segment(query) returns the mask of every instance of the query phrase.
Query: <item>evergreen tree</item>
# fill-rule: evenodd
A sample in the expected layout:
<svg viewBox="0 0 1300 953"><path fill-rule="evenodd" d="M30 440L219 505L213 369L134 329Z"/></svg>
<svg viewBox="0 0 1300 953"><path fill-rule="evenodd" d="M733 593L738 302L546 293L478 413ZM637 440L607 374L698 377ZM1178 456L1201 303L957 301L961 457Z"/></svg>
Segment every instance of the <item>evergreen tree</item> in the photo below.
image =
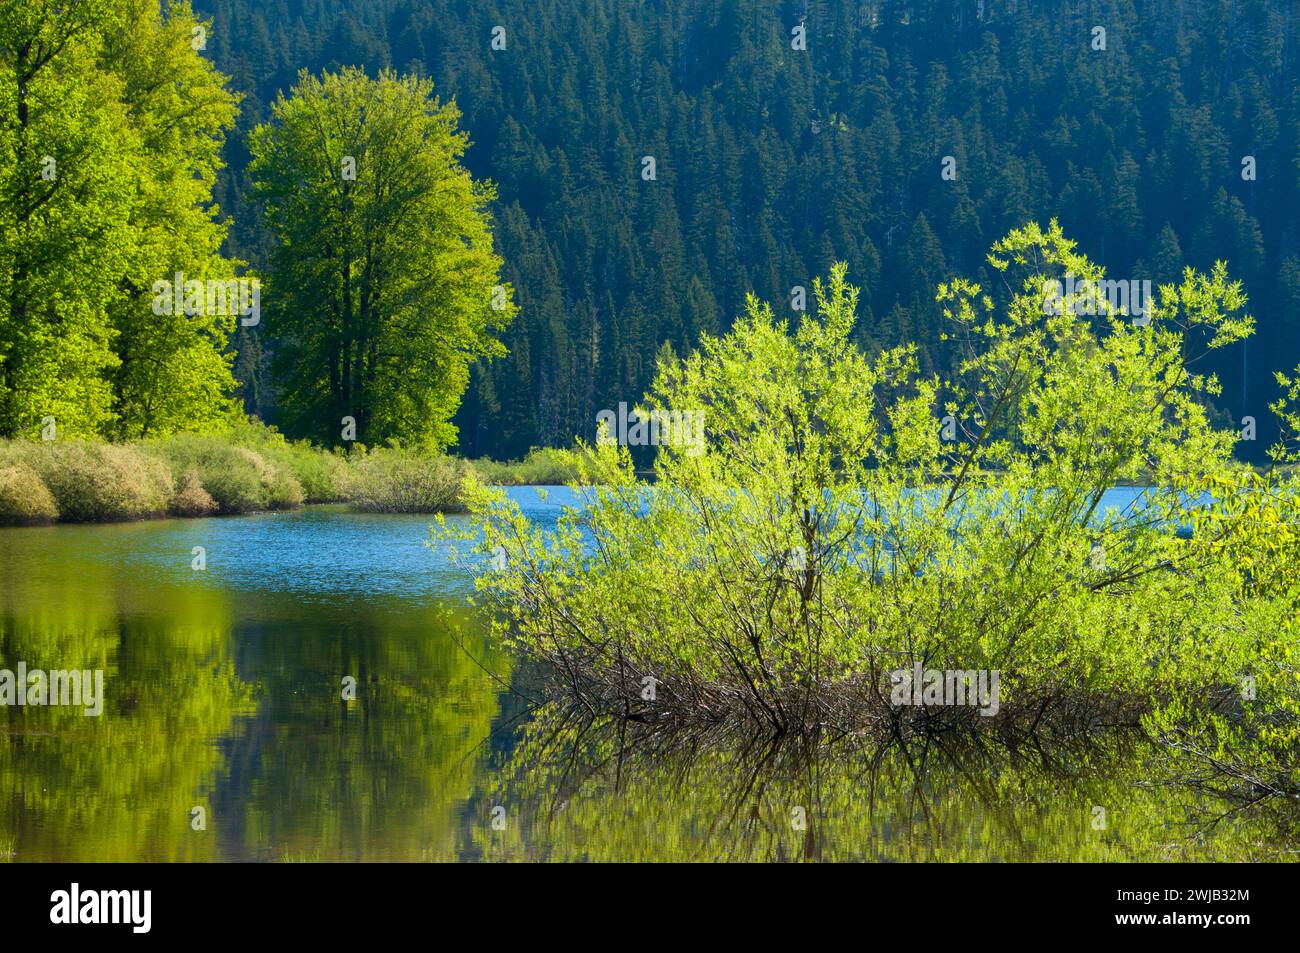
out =
<svg viewBox="0 0 1300 953"><path fill-rule="evenodd" d="M1243 361L1256 406L1266 400L1273 370L1295 366L1280 265L1300 252L1299 21L1287 0L1224 4L1216 0L1101 0L1086 9L1065 0L986 4L980 17L974 4L833 0L773 6L760 0L660 0L652 5L583 0L547 5L544 15L522 0L504 0L490 8L438 0L284 0L255 6L233 0L200 0L235 39L249 36L262 20L284 63L319 71L331 65L419 67L464 109L463 125L478 144L463 156L470 174L499 184L499 246L522 311L506 347L527 340L528 360L473 365L509 412L501 422L471 395L455 419L478 452L507 455L590 432L589 393L599 406L639 394L663 340L684 354L707 326L725 332L752 290L776 302L838 259L861 290L856 339L894 345L904 325L941 368L953 357L935 343L932 279L983 272L989 239L1026 223L1058 217L1115 279L1167 278L1164 266L1204 254L1227 259L1242 276L1260 327L1255 342L1216 351L1203 365L1226 383L1223 402L1240 403ZM241 135L231 142L219 196L237 224L228 252L264 265L267 245L248 189ZM247 96L240 127L250 129L289 82L283 66L265 75L241 65L249 44L217 40L213 54ZM902 270L902 249L923 213L939 254L912 273ZM1107 50L1092 49L1091 27L1107 24ZM640 179L642 156L656 158L657 180ZM791 30L804 18L806 49L793 49ZM940 179L942 157L956 158L956 179ZM496 25L506 30L506 48L489 47ZM1241 177L1246 155L1256 157L1256 178ZM908 321L890 320L897 303Z"/></svg>

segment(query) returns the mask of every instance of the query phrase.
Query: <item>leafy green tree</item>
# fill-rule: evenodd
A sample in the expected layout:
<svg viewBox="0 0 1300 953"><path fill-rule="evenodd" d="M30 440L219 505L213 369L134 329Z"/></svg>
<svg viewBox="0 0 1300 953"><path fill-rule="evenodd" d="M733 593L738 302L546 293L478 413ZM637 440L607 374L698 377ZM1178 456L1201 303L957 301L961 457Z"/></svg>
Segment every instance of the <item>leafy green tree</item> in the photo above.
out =
<svg viewBox="0 0 1300 953"><path fill-rule="evenodd" d="M129 244L130 163L137 146L120 97L120 79L100 68L99 57L109 6L102 2L72 3L63 15L26 0L6 0L0 14L0 207L0 435L35 435L43 417L54 416L68 434L95 434L109 422L111 395L107 373L115 364L108 310L117 293L118 261Z"/></svg>
<svg viewBox="0 0 1300 953"><path fill-rule="evenodd" d="M155 281L175 281L176 274L208 282L230 282L238 263L225 258L221 251L227 229L212 201L225 130L234 124L237 100L225 87L226 80L195 47L207 48L209 24L197 22L184 5L173 5L165 20L152 0L129 0L106 44L107 58L124 80L123 96L132 125L139 129L142 152L130 171L138 193L129 223L135 238L131 270L146 280L123 282L128 297L113 310L118 364L113 375L115 423L109 435L127 439L214 428L234 416L232 354L226 347L239 322L255 335L260 316L253 308L250 277L239 286L239 300L208 301L195 313L155 307Z"/></svg>
<svg viewBox="0 0 1300 953"><path fill-rule="evenodd" d="M435 99L431 80L385 73L372 80L357 68L316 77L302 74L291 96L277 100L270 120L251 134L252 171L270 230L280 242L272 253L266 295L270 331L278 341L279 406L287 432L337 443L345 416L356 421L356 439L372 444L390 440L444 447L457 438L451 419L466 388L470 361L505 353L494 334L506 326L515 311L509 286L498 277L502 262L493 251L487 204L495 196L491 184L477 183L459 163L469 139L457 130L458 108Z"/></svg>
<svg viewBox="0 0 1300 953"><path fill-rule="evenodd" d="M504 341L512 351L526 339L530 359L479 364L456 422L469 453L517 456L536 444L562 445L590 432L592 412L648 387L654 353L666 339L683 355L743 311L750 290L774 303L839 259L862 292L855 340L886 348L915 340L922 368L952 373L956 355L935 345L934 275L903 271L901 247L923 213L951 274L987 281L984 256L991 240L1029 219L1056 217L1118 277L1175 281L1185 260L1204 268L1223 257L1244 281L1259 320L1258 343L1219 350L1205 359L1226 384L1220 410L1262 415L1272 371L1293 367L1295 350L1278 265L1293 253L1300 199L1300 98L1292 94L1300 27L1289 0L1164 5L1098 0L1087 23L1070 0L986 5L981 18L970 3L820 1L805 7L754 0L662 0L650 6L599 0L558 6L539 20L526 0L501 0L491 8L439 0L337 0L326 6L198 0L238 42L217 41L213 53L248 97L241 124L246 130L267 118L264 106L292 84L291 68L398 67L433 77L445 96L454 92L476 146L464 159L473 176L495 181L503 201L495 233L522 311ZM239 255L263 265L264 231L245 178L245 152L235 142L220 196L234 215ZM1182 247L1168 276L1157 271L1165 223ZM1215 207L1219 188L1243 204L1248 221ZM1089 48L1089 28L1106 23L1111 41L1105 53ZM790 49L790 27L806 14L808 49ZM657 159L658 180L641 181L638 160L649 153ZM1266 259L1252 270L1252 220L1257 224ZM488 39L498 23L507 26L508 49L490 50ZM939 161L947 154L957 159L956 180L940 180ZM268 413L275 406L269 391L247 395ZM1245 154L1257 160L1257 179L1242 178ZM588 361L593 315L600 361ZM1262 456L1263 440L1237 451ZM1250 411L1241 409L1243 366Z"/></svg>
<svg viewBox="0 0 1300 953"><path fill-rule="evenodd" d="M210 202L224 129L234 122L235 102L223 79L199 53L206 32L185 3L170 4L165 14L151 0L73 0L56 8L29 0L3 0L0 4L0 331L0 435L35 435L44 418L53 417L63 435L140 436L202 426L229 414L234 383L225 347L235 321L232 314L159 315L154 308L154 283L184 272L187 279L227 278L234 269L218 252L225 230Z"/></svg>

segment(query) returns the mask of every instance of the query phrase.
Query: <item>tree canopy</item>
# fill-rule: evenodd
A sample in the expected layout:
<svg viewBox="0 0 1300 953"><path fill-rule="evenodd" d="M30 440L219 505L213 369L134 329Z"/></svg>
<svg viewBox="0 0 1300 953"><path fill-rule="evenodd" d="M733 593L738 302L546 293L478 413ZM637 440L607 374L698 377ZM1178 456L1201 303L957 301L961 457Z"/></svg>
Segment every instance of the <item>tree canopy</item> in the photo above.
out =
<svg viewBox="0 0 1300 953"><path fill-rule="evenodd" d="M373 81L358 68L317 77L302 74L291 95L276 101L270 121L253 131L251 169L271 233L276 237L268 274L269 330L275 339L280 418L288 432L332 444L344 439L443 446L455 440L454 417L467 384L470 359L505 353L495 336L514 314L509 288L497 277L503 263L494 252L486 205L495 195L490 185L475 182L459 163L468 136L457 130L458 109L435 98L430 80L385 73ZM353 421L354 433L344 434L345 418Z"/></svg>
<svg viewBox="0 0 1300 953"><path fill-rule="evenodd" d="M0 316L0 435L36 437L50 418L62 435L147 436L214 425L233 413L232 355L225 348L237 320L233 313L158 313L154 287L157 281L228 279L238 264L220 253L227 229L211 199L226 130L235 122L236 96L201 52L207 33L185 3L170 4L165 14L154 0L74 0L54 7L25 0L0 2Z"/></svg>

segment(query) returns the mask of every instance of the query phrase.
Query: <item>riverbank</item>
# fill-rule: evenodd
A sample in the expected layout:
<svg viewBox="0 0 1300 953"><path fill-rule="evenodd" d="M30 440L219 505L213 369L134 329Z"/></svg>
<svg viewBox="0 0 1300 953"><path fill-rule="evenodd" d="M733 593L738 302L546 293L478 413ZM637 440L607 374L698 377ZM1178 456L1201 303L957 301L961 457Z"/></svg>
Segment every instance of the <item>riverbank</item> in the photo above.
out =
<svg viewBox="0 0 1300 953"><path fill-rule="evenodd" d="M24 525L61 522L114 522L175 516L200 517L293 509L307 503L349 503L362 513L428 513L461 511L461 485L471 474L482 482L500 485L564 484L577 474L573 452L546 448L534 449L521 461L474 460L411 449L352 447L346 453L287 440L272 428L250 422L217 434L177 434L166 438L118 444L92 440L0 441L0 525Z"/></svg>

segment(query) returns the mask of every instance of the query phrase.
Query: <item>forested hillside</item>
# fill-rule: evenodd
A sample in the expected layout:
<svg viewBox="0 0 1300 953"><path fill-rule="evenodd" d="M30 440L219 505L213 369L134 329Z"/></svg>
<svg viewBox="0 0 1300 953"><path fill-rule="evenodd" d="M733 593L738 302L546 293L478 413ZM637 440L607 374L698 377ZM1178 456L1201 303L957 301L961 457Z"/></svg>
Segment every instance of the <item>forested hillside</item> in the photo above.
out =
<svg viewBox="0 0 1300 953"><path fill-rule="evenodd" d="M233 224L227 252L261 266L270 244L249 186L247 135L300 72L351 65L423 73L464 111L468 170L497 183L496 244L521 312L502 337L510 355L476 366L458 421L464 453L515 456L535 444L567 444L575 434L591 438L596 411L642 395L662 346L688 350L701 332L727 328L750 290L790 308L793 286L807 286L839 258L863 290L857 334L870 347L915 340L924 367L943 368L949 357L933 286L953 273L990 277L982 257L992 240L1029 220L1055 218L1113 278L1170 281L1184 262L1205 270L1219 257L1244 281L1259 334L1217 356L1223 419L1254 415L1263 423L1275 389L1271 372L1300 363L1300 91L1297 64L1300 17L1290 0L869 0L812 0L774 4L758 0L499 0L491 4L448 0L200 0L195 11L214 20L206 53L245 95L217 195ZM274 338L240 328L238 376L250 407L275 418L275 398L264 370Z"/></svg>

